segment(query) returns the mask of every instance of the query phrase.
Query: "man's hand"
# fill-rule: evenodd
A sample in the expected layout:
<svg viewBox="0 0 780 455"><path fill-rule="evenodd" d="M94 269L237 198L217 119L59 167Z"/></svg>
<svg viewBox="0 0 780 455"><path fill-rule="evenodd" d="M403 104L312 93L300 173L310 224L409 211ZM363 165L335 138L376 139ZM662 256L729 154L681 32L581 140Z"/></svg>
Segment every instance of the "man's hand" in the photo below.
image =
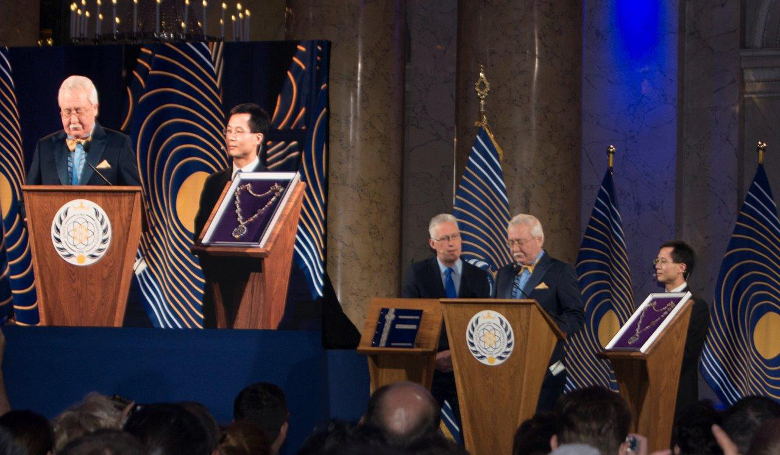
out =
<svg viewBox="0 0 780 455"><path fill-rule="evenodd" d="M721 427L717 425L713 425L711 429L712 433L714 436L724 455L738 455L739 453L736 444L732 441L728 435Z"/></svg>
<svg viewBox="0 0 780 455"><path fill-rule="evenodd" d="M451 355L451 350L446 350L437 353L435 357L435 369L441 372L449 373L453 371Z"/></svg>

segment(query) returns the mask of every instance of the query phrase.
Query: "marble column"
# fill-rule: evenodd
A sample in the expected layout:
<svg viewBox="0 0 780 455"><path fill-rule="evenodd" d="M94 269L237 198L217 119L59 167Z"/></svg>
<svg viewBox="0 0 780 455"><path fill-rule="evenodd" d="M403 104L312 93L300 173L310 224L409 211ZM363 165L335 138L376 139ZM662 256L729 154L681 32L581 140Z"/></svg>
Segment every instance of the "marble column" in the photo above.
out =
<svg viewBox="0 0 780 455"><path fill-rule="evenodd" d="M358 327L362 327L367 306L372 297L397 296L401 271L400 254L403 148L405 39L406 35L405 0L370 2L359 0L346 0L338 2L322 2L314 0L288 0L286 39L326 39L332 41L330 63L330 143L327 222L327 271L345 312Z"/></svg>
<svg viewBox="0 0 780 455"><path fill-rule="evenodd" d="M490 85L487 107L488 120L497 142L504 150L503 170L512 214L523 212L534 214L542 222L546 235L545 247L552 255L570 261L575 260L580 241L581 86L582 2L562 0L459 0L458 5L458 42L456 96L457 168L460 177L475 137L474 123L478 116L478 101L474 88L480 64L484 65Z"/></svg>

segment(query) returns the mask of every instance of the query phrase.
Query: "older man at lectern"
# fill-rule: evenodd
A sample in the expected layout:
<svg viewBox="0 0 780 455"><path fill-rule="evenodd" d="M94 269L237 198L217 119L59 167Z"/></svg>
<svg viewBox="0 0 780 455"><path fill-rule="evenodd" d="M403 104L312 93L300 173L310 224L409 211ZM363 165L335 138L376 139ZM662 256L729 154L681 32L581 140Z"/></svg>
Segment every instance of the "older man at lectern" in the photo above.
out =
<svg viewBox="0 0 780 455"><path fill-rule="evenodd" d="M130 138L126 135L100 126L96 119L99 107L97 90L91 80L83 76L74 75L67 78L59 88L58 101L63 129L39 140L36 146L26 183L46 185L112 185L141 186L135 155L132 150Z"/></svg>

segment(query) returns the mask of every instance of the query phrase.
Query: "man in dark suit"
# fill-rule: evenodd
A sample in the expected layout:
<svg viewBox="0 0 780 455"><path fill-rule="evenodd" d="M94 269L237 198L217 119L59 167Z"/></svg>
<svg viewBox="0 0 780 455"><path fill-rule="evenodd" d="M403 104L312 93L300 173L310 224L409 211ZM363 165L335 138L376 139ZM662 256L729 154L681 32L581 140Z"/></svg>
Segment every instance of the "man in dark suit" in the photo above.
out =
<svg viewBox="0 0 780 455"><path fill-rule="evenodd" d="M228 168L211 174L206 180L200 196L199 209L195 219L194 228L195 228L194 237L197 240L226 185L233 179L238 172L257 172L267 170L260 158L262 144L270 124L270 120L267 114L258 104L246 103L235 106L230 112L228 123L224 131L228 156L232 157L232 165Z"/></svg>
<svg viewBox="0 0 780 455"><path fill-rule="evenodd" d="M462 244L456 218L449 214L438 214L429 222L429 245L436 252L436 256L412 264L407 271L402 290L402 298L490 298L490 284L487 272L471 264L460 259ZM439 351L436 356L434 377L431 392L441 406L445 400L449 402L456 417L460 416L450 350L446 331L443 325L439 343Z"/></svg>
<svg viewBox="0 0 780 455"><path fill-rule="evenodd" d="M532 215L520 214L511 219L507 228L507 242L515 262L502 267L497 273L495 297L503 299L535 299L553 319L561 330L567 335L575 333L582 327L585 318L576 273L572 265L553 258L543 250L544 234L540 222ZM564 358L564 344L561 339L556 345L549 362L538 401L537 411L553 411L558 398L561 394L566 381Z"/></svg>
<svg viewBox="0 0 780 455"><path fill-rule="evenodd" d="M70 76L62 84L59 90L58 99L63 129L39 140L36 146L26 183L48 185L109 185L120 185L141 186L135 155L132 150L130 138L122 133L101 127L95 120L98 113L98 96L96 88L90 79L82 76Z"/></svg>
<svg viewBox="0 0 780 455"><path fill-rule="evenodd" d="M705 300L693 294L692 298L693 304L687 332L681 369L675 411L675 420L691 405L698 402L698 370L699 358L708 332L710 316L709 308ZM691 246L679 239L662 244L657 257L654 262L657 281L664 286L666 292L689 292L687 279L694 270L695 262L695 252Z"/></svg>
<svg viewBox="0 0 780 455"><path fill-rule="evenodd" d="M228 154L233 162L229 168L213 173L206 179L200 196L199 207L195 220L193 237L196 241L203 230L226 185L228 185L239 172L257 172L267 170L260 160L262 144L270 124L270 120L266 112L257 104L247 103L235 106L230 112L228 122L224 132ZM211 264L207 258L201 257L200 263L208 281L212 282L225 280L229 283L234 283L235 270L225 270L217 264ZM203 308L204 328L216 328L216 316L212 294L206 290L203 299ZM222 299L226 307L233 301L234 285L222 286ZM249 269L251 264L238 262L235 266L239 269ZM226 308L229 318L235 317L235 308Z"/></svg>

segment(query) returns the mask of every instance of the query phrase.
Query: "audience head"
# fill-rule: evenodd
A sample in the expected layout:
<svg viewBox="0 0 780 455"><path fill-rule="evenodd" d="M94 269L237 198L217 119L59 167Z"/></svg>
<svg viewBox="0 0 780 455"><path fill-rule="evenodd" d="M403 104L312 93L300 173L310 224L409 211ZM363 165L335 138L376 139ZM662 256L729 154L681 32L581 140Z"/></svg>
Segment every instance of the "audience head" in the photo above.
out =
<svg viewBox="0 0 780 455"><path fill-rule="evenodd" d="M7 455L28 455L27 450L22 446L14 442L13 435L4 427L0 426L0 454Z"/></svg>
<svg viewBox="0 0 780 455"><path fill-rule="evenodd" d="M80 437L67 444L57 455L145 455L144 449L140 441L130 434L123 431L112 429L103 429Z"/></svg>
<svg viewBox="0 0 780 455"><path fill-rule="evenodd" d="M746 453L754 432L764 421L771 419L780 418L780 404L769 398L760 396L749 396L741 399L723 413L723 428L735 444L738 446L740 453Z"/></svg>
<svg viewBox="0 0 780 455"><path fill-rule="evenodd" d="M110 398L96 392L92 392L85 397L82 403L72 406L63 412L52 421L55 441L55 452L65 446L68 442L81 436L102 429L121 429L125 422L126 416Z"/></svg>
<svg viewBox="0 0 780 455"><path fill-rule="evenodd" d="M710 400L703 400L684 410L676 422L674 428L671 446L675 448L675 453L686 454L718 454L722 452L712 432L712 425L721 423L721 419Z"/></svg>
<svg viewBox="0 0 780 455"><path fill-rule="evenodd" d="M195 416L180 405L164 403L158 403L143 406L131 415L125 425L125 430L139 439L144 447L145 451L157 455L175 455L179 454L204 455L210 455L211 451L208 446L206 431Z"/></svg>
<svg viewBox="0 0 780 455"><path fill-rule="evenodd" d="M271 442L272 452L277 453L283 444L287 434L289 416L289 412L284 392L276 385L269 383L255 383L243 389L234 400L234 420L247 420L259 425Z"/></svg>
<svg viewBox="0 0 780 455"><path fill-rule="evenodd" d="M556 426L555 435L551 440L551 447L555 449L562 444L585 444L593 447L605 454L617 454L627 437L631 422L631 414L624 399L620 395L602 387L593 386L587 388L576 390L562 396L556 404L555 413Z"/></svg>
<svg viewBox="0 0 780 455"><path fill-rule="evenodd" d="M523 422L518 428L514 436L513 451L513 455L545 455L551 452L550 442L551 438L555 433L555 418L554 414L547 412L542 412Z"/></svg>
<svg viewBox="0 0 780 455"><path fill-rule="evenodd" d="M774 455L780 453L780 418L766 419L752 431L752 438L749 443L749 447L745 450L739 449L739 453L743 453L749 455Z"/></svg>
<svg viewBox="0 0 780 455"><path fill-rule="evenodd" d="M336 420L330 420L317 426L304 442L297 455L326 455L339 453L340 447L348 441L357 427L352 423Z"/></svg>
<svg viewBox="0 0 780 455"><path fill-rule="evenodd" d="M218 443L220 436L220 429L218 424L207 408L202 403L191 401L177 403L194 415L200 422L205 431L205 433L208 443L209 449L214 450Z"/></svg>
<svg viewBox="0 0 780 455"><path fill-rule="evenodd" d="M217 448L219 455L267 455L271 454L271 445L269 440L260 426L253 422L245 420L240 420L234 422L223 430Z"/></svg>
<svg viewBox="0 0 780 455"><path fill-rule="evenodd" d="M436 401L427 389L418 384L407 382L400 382L382 387L374 392L369 401L367 412L362 423L381 429L390 444L397 446L405 446L410 445L421 439L437 432L440 424L440 409Z"/></svg>
<svg viewBox="0 0 780 455"><path fill-rule="evenodd" d="M54 435L49 421L43 416L37 413L27 410L12 410L0 416L0 425L10 433L14 442L18 445L25 448L28 455L46 455L53 451L54 443Z"/></svg>

